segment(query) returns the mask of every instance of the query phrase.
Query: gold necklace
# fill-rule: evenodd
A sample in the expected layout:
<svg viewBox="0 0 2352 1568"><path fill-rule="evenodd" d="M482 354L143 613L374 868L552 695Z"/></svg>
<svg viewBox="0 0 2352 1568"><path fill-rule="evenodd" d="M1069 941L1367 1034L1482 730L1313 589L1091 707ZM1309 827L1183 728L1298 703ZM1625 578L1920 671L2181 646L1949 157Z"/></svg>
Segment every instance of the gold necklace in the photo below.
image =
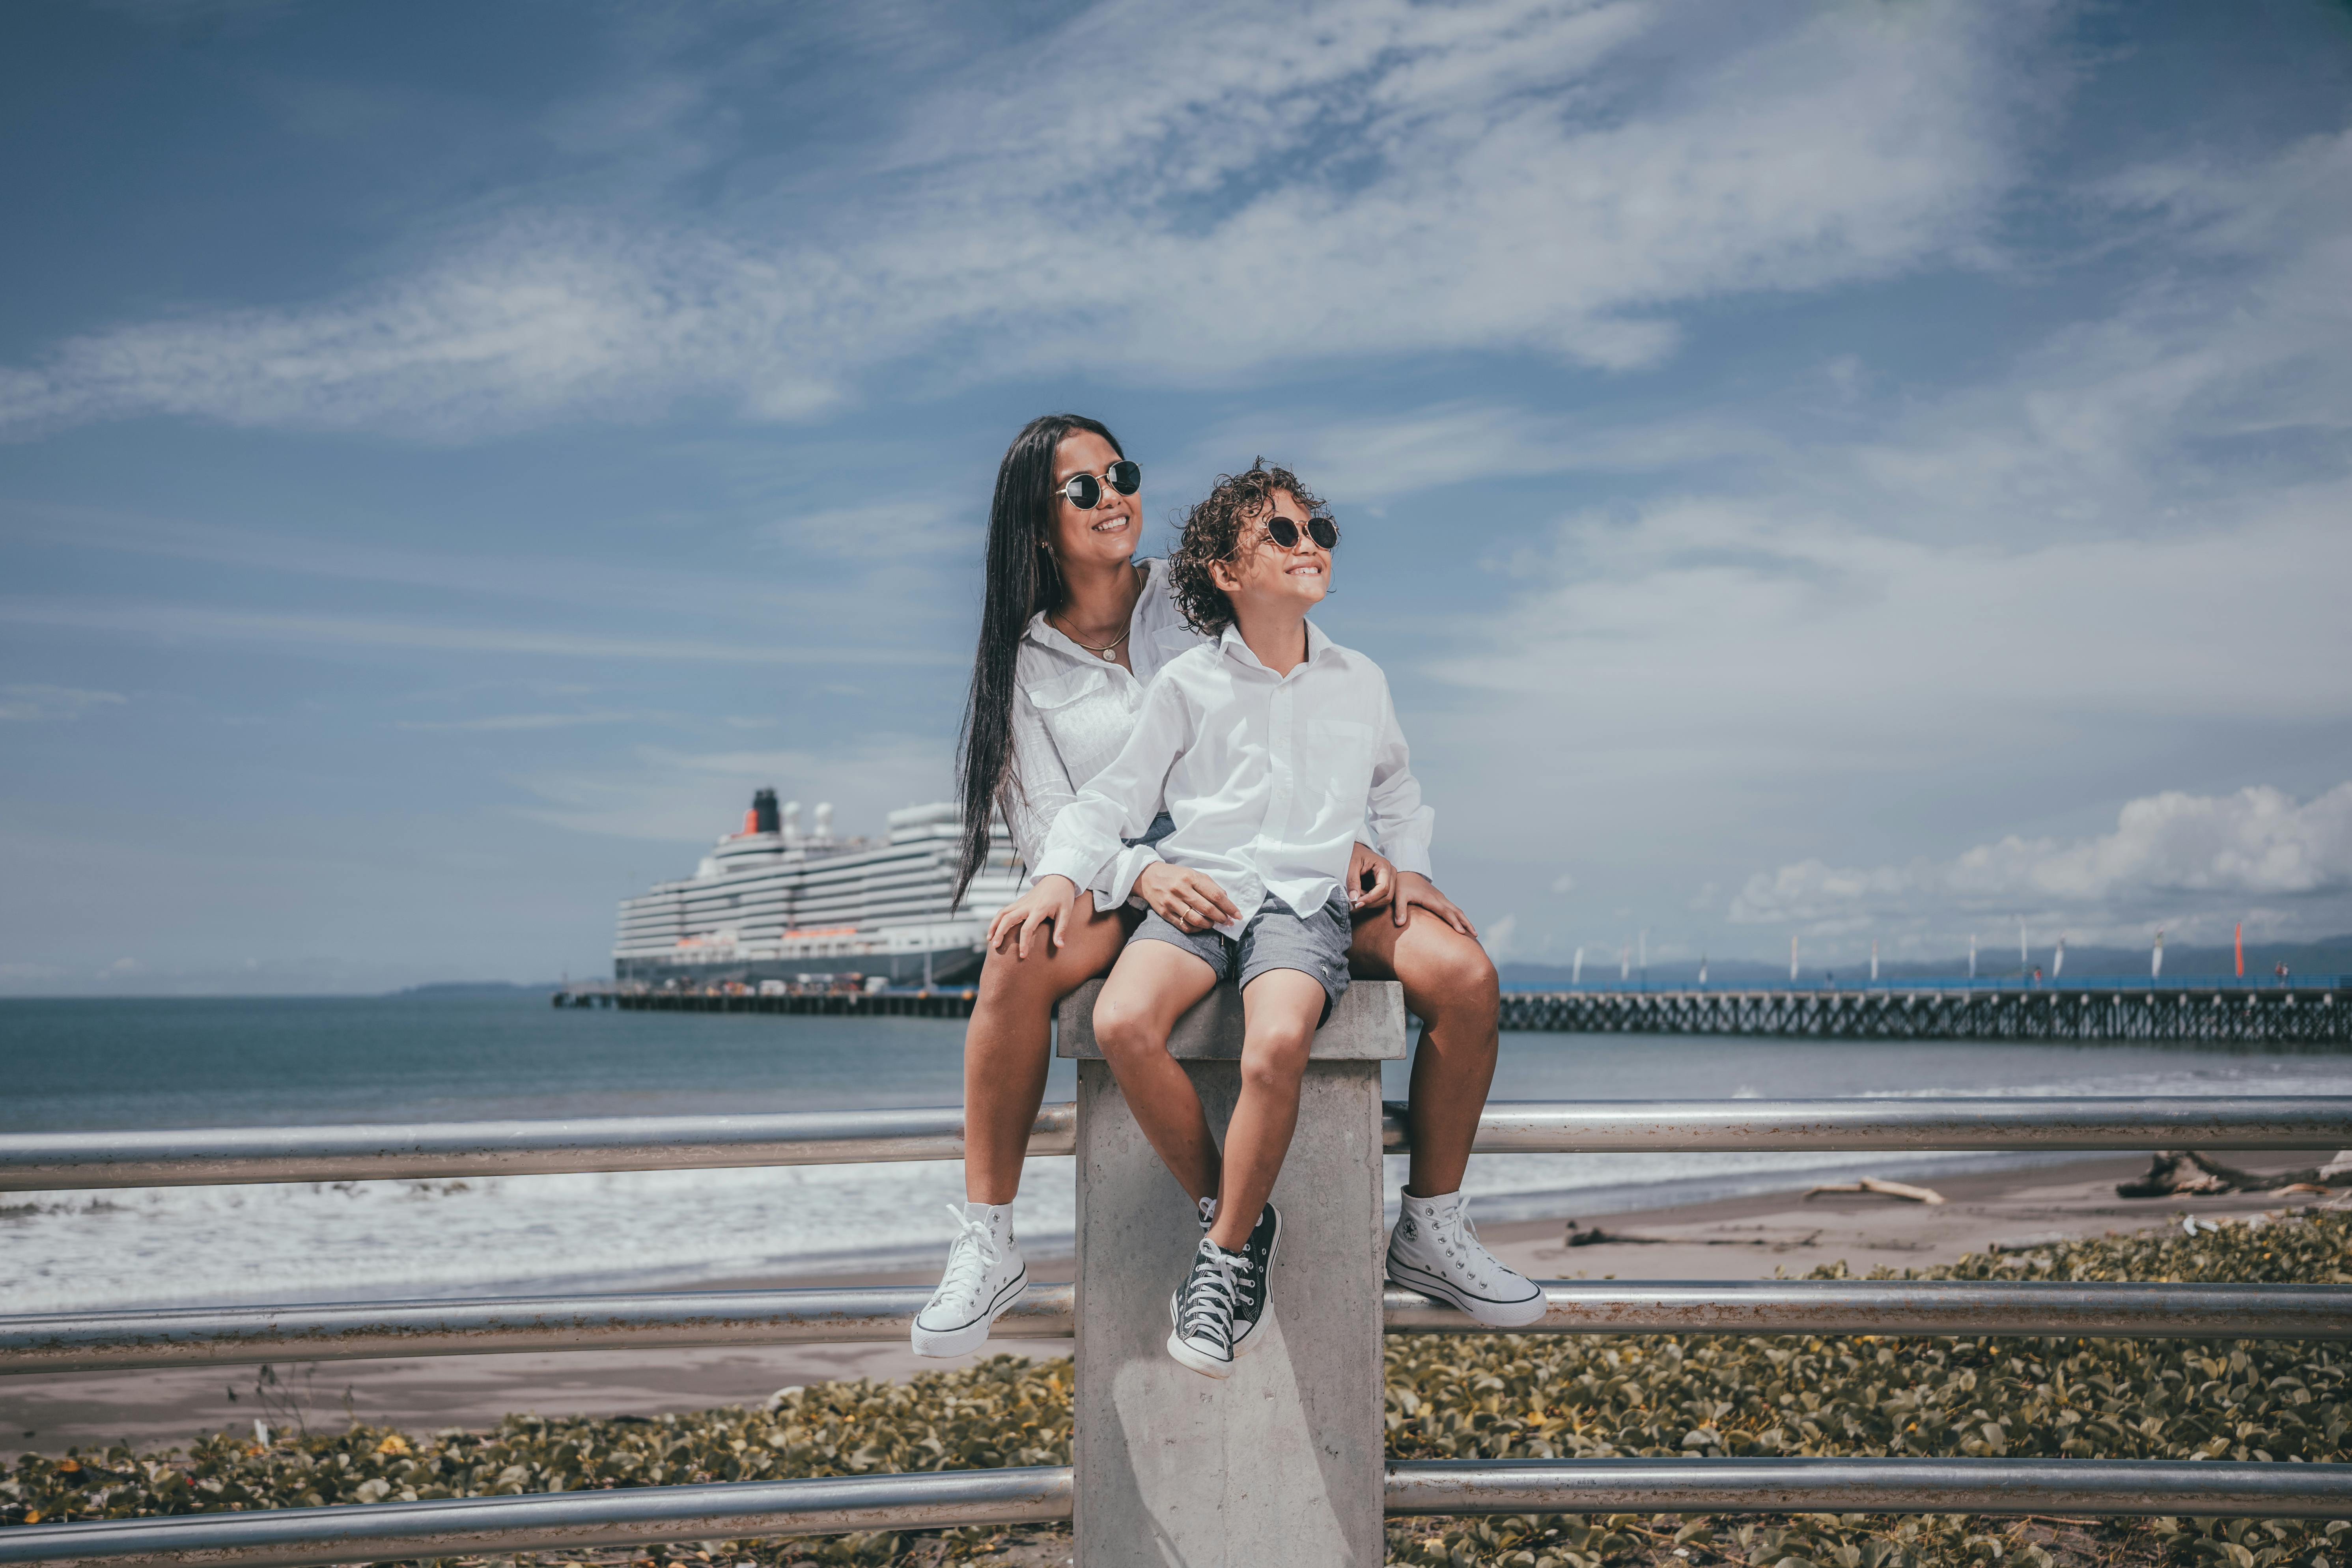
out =
<svg viewBox="0 0 2352 1568"><path fill-rule="evenodd" d="M1055 624L1073 643L1107 661L1116 662L1116 652L1129 638L1132 629L1132 625L1111 643L1100 647L1087 644L1066 626Z"/></svg>
<svg viewBox="0 0 2352 1568"><path fill-rule="evenodd" d="M1129 626L1118 638L1105 647L1097 647L1085 643L1067 626L1062 625L1050 615L1047 619L1079 647L1108 662L1116 662L1116 652L1129 638L1132 630L1132 615L1131 611ZM1139 564L1133 567L1137 574L1139 588L1149 578L1148 570Z"/></svg>

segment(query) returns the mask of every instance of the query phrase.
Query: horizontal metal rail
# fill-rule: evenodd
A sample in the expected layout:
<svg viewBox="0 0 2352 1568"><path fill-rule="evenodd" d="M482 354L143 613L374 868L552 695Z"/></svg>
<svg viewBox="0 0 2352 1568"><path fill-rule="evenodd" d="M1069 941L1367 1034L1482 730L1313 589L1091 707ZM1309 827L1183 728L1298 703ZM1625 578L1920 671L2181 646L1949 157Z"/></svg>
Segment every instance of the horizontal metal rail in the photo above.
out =
<svg viewBox="0 0 2352 1568"><path fill-rule="evenodd" d="M2352 1340L2352 1286L2284 1284L2158 1284L1996 1280L1579 1281L1544 1281L1548 1310L1542 1320L1511 1333L1818 1334ZM1415 1292L1391 1288L1384 1295L1384 1321L1387 1333L1489 1333L1497 1331Z"/></svg>
<svg viewBox="0 0 2352 1568"><path fill-rule="evenodd" d="M961 1159L964 1113L960 1107L772 1114L12 1134L0 1136L0 1191L545 1173ZM1067 1102L1042 1107L1027 1151L1034 1155L1070 1154L1075 1147L1076 1107Z"/></svg>
<svg viewBox="0 0 2352 1568"><path fill-rule="evenodd" d="M962 1156L962 1110L948 1108L773 1114L0 1135L0 1191L432 1177L957 1159ZM2352 1147L2352 1097L1991 1098L1490 1102L1474 1146L1480 1152L2085 1150L2182 1148L2327 1150ZM1043 1106L1030 1138L1030 1155L1068 1154L1075 1146L1076 1106L1066 1102ZM1409 1141L1402 1105L1391 1105L1383 1128L1386 1149L1402 1151Z"/></svg>
<svg viewBox="0 0 2352 1568"><path fill-rule="evenodd" d="M1570 1461L1459 1460L1396 1462L1387 1469L1386 1509L1389 1514L1670 1512L1674 1513L1824 1512L1988 1515L2060 1514L2352 1519L2352 1464L2063 1459L1784 1458L1622 1458Z"/></svg>
<svg viewBox="0 0 2352 1568"><path fill-rule="evenodd" d="M110 1568L270 1568L718 1540L1058 1521L1071 1517L1076 1482L1068 1467L1036 1467L769 1482L744 1482L161 1517L0 1529L0 1563L108 1564ZM1806 1512L2151 1515L2276 1518L2352 1518L2352 1465L2242 1462L1915 1459L1633 1459L1407 1461L1387 1467L1384 1507L1388 1514Z"/></svg>
<svg viewBox="0 0 2352 1568"><path fill-rule="evenodd" d="M1675 1101L1489 1102L1474 1145L1479 1152L1517 1152L2154 1150L2185 1148L2326 1150L2352 1147L2352 1097L1941 1098L1927 1099L1741 1100ZM1391 1105L1384 1132L1391 1150L1406 1146L1402 1106Z"/></svg>
<svg viewBox="0 0 2352 1568"><path fill-rule="evenodd" d="M172 1366L626 1348L874 1342L901 1340L929 1295L921 1289L890 1288L242 1307L0 1318L0 1376ZM2147 1338L2352 1339L2352 1286L2065 1283L1993 1280L1880 1281L1766 1280L1762 1281L1547 1281L1548 1314L1517 1333L1832 1333ZM1033 1284L994 1326L995 1339L1066 1340L1074 1332L1074 1288L1066 1284ZM1391 1288L1383 1300L1388 1333L1484 1333L1496 1331L1418 1293Z"/></svg>
<svg viewBox="0 0 2352 1568"><path fill-rule="evenodd" d="M765 1482L739 1482L159 1517L0 1529L0 1564L203 1565L206 1568L280 1568L541 1551L562 1552L695 1540L725 1540L1056 1521L1072 1516L1075 1480L1068 1467L1034 1467Z"/></svg>
<svg viewBox="0 0 2352 1568"><path fill-rule="evenodd" d="M866 1289L664 1293L587 1297L362 1302L0 1317L0 1374L50 1373L152 1367L654 1347L739 1346L903 1340L930 1292L920 1289ZM1032 1284L993 1326L992 1339L1067 1340L1074 1331L1074 1287L1068 1284Z"/></svg>

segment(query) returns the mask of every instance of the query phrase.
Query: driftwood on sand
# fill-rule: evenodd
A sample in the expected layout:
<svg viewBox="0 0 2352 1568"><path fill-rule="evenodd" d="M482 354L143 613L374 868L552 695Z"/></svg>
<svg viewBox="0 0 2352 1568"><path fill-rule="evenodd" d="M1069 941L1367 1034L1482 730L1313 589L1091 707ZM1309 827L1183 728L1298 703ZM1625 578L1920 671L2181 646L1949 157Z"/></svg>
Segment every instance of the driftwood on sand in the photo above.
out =
<svg viewBox="0 0 2352 1568"><path fill-rule="evenodd" d="M1939 1193L1928 1188L1876 1178L1864 1177L1853 1183L1816 1185L1802 1194L1807 1201L1819 1194L1865 1194L1885 1196L1929 1205L1942 1205L1947 1201Z"/></svg>
<svg viewBox="0 0 2352 1568"><path fill-rule="evenodd" d="M1563 1244L1570 1247L1608 1245L1648 1245L1770 1247L1778 1249L1811 1245L1821 1233L1818 1229L1801 1237L1659 1237L1609 1231L1599 1226L1588 1227L1569 1220Z"/></svg>
<svg viewBox="0 0 2352 1568"><path fill-rule="evenodd" d="M2264 1174L2228 1166L2197 1151L2167 1151L2157 1153L2146 1176L2116 1185L2117 1195L2127 1199L2196 1194L2221 1194L2237 1192L2271 1192L2326 1194L2337 1188L2352 1188L2352 1151L2339 1152L2326 1165Z"/></svg>

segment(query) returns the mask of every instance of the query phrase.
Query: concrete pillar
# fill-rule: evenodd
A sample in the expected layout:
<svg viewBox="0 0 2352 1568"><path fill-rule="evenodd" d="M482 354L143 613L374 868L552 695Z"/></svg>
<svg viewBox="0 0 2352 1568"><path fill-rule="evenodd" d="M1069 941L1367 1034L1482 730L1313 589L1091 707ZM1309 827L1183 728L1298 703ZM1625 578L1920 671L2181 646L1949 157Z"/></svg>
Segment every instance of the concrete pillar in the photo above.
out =
<svg viewBox="0 0 2352 1568"><path fill-rule="evenodd" d="M1189 1370L1166 1354L1170 1295L1186 1270L1200 1235L1189 1199L1145 1141L1095 1042L1091 1020L1099 981L1065 1001L1057 1016L1058 1054L1077 1059L1077 1258L1074 1456L1078 1568L1261 1568L1267 1563L1375 1566L1382 1562L1381 1162L1380 1063L1406 1054L1405 1010L1398 984L1356 982L1315 1040L1302 1090L1299 1124L1274 1195L1285 1225L1270 1281L1269 1315L1231 1377L1219 1382ZM1244 1014L1238 991L1222 985L1181 1021L1170 1047L1190 1073L1221 1139L1236 1099Z"/></svg>

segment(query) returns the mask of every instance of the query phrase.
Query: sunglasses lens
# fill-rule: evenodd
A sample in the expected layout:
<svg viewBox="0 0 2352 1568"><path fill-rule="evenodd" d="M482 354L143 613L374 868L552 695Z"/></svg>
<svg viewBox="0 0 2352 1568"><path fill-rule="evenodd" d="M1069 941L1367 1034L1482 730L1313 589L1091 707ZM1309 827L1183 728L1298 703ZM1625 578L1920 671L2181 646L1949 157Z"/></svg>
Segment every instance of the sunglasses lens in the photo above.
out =
<svg viewBox="0 0 2352 1568"><path fill-rule="evenodd" d="M1083 474L1072 478L1063 488L1063 493L1078 510L1093 510L1102 499L1101 486L1095 476Z"/></svg>
<svg viewBox="0 0 2352 1568"><path fill-rule="evenodd" d="M1108 471L1110 484L1120 495L1134 495L1140 487L1140 464L1131 460L1120 460L1113 464Z"/></svg>
<svg viewBox="0 0 2352 1568"><path fill-rule="evenodd" d="M1286 551L1296 548L1298 539L1298 530L1294 522L1285 518L1276 517L1268 520L1265 525L1270 538L1279 548Z"/></svg>
<svg viewBox="0 0 2352 1568"><path fill-rule="evenodd" d="M1335 521L1328 517L1317 517L1310 520L1307 525L1308 535L1318 547L1327 550L1334 548L1338 541L1339 533Z"/></svg>

